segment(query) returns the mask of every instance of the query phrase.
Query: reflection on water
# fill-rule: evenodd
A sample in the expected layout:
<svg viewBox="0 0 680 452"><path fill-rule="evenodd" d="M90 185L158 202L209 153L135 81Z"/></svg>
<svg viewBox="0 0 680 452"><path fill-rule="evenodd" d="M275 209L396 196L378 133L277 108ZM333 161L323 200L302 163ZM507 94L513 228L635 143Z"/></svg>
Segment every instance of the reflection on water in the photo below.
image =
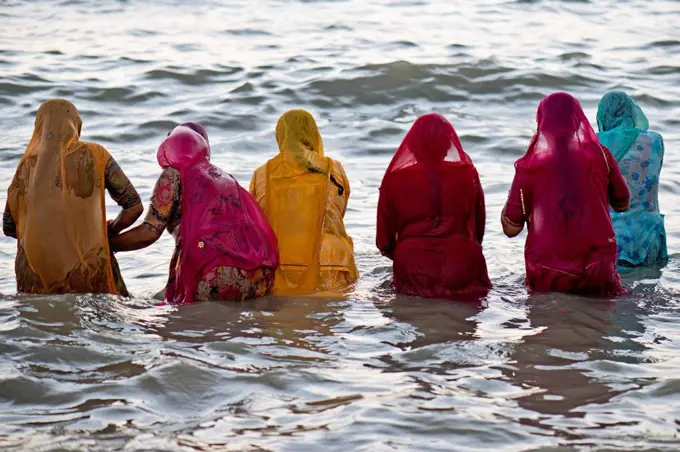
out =
<svg viewBox="0 0 680 452"><path fill-rule="evenodd" d="M70 97L82 112L84 139L101 142L112 152L146 201L160 172L153 154L159 142L175 124L189 120L202 122L210 131L213 161L247 186L253 170L277 152L274 129L278 116L288 108L307 108L317 117L327 154L342 161L352 185L345 225L354 241L361 278L355 289L340 297L269 298L241 303L205 303L183 307L157 306L151 297L164 286L174 243L167 234L150 249L118 256L133 300L102 296L16 297L13 264L16 242L0 236L0 345L0 448L11 450L426 450L430 451L618 449L678 450L680 348L678 296L680 289L680 260L676 253L665 267L623 271L623 282L633 292L614 303L556 295L528 295L523 282L523 238L507 240L497 223L512 177L512 162L525 150L533 131L537 101L552 90L568 90L577 96L592 119L600 96L611 88L626 89L639 101L654 128L664 135L667 150L659 193L671 253L680 249L680 154L672 151L680 145L680 74L677 62L679 9L673 0L529 1L259 1L256 8L242 0L133 2L67 0L54 2L4 2L0 11L0 114L4 131L0 141L0 187L7 187L31 133L35 109L48 96ZM479 305L396 296L390 286L390 263L375 250L375 212L381 178L393 152L415 117L435 110L450 118L479 171L486 195L488 225L484 248L494 288ZM118 209L108 200L109 217Z"/></svg>
<svg viewBox="0 0 680 452"><path fill-rule="evenodd" d="M675 405L657 403L653 399L672 397L680 388L674 375L676 344L669 329L674 307L645 286L615 303L555 295L536 295L518 304L492 298L478 305L395 296L383 288L374 302L316 297L296 300L269 298L241 303L204 303L180 307L154 306L152 301L131 304L114 297L23 297L7 299L0 309L0 409L0 445L19 447L47 447L57 439L86 448L95 439L107 449L127 444L162 449L188 445L202 450L223 444L277 448L293 438L306 446L342 444L350 449L385 443L375 438L391 438L397 447L411 448L432 440L434 450L478 440L504 447L509 443L537 446L558 443L626 445L625 436L641 435L653 425L660 440L669 441L675 434L658 426L659 417L674 424Z"/></svg>

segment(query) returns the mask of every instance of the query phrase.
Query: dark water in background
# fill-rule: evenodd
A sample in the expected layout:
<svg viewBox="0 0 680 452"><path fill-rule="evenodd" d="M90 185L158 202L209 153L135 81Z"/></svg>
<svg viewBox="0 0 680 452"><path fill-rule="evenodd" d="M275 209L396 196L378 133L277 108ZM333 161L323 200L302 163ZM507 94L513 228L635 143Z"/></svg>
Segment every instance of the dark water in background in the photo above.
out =
<svg viewBox="0 0 680 452"><path fill-rule="evenodd" d="M173 245L168 235L150 249L118 257L134 301L103 297L34 297L14 295L14 241L0 237L0 242L0 357L0 448L23 450L567 450L679 450L680 394L679 272L680 229L680 62L680 3L671 0L531 1L358 1L212 0L188 6L176 1L7 1L0 4L0 186L6 187L31 134L35 110L46 97L70 97L82 111L84 138L102 143L113 153L147 202L158 172L154 149L170 128L181 121L200 121L209 129L214 161L246 185L254 168L277 151L273 131L278 116L288 108L304 107L317 116L328 155L341 159L353 186L346 224L354 240L362 278L354 292L340 299L265 299L243 304L206 303L179 308L154 307L150 297L163 286ZM666 215L671 261L664 269L648 269L623 275L633 293L612 304L558 295L528 296L523 285L523 239L504 239L497 220L513 174L512 162L523 153L533 131L536 103L547 93L564 89L578 96L593 121L598 97L610 88L625 88L638 99L654 128L665 136L667 151L661 186L661 208ZM488 222L485 251L495 288L481 306L398 297L389 289L390 265L373 249L377 187L391 155L414 118L431 110L443 113L452 121L479 169L487 196Z"/></svg>

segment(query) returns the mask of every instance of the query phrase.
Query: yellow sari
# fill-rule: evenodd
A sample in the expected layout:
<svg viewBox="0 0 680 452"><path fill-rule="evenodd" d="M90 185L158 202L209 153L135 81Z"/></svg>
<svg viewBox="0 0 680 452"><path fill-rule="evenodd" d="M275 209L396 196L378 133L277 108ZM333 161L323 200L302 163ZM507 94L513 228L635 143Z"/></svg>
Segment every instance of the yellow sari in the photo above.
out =
<svg viewBox="0 0 680 452"><path fill-rule="evenodd" d="M17 228L18 247L15 267L18 291L37 294L90 292L120 294L113 277L112 261L108 241L105 206L105 166L110 156L102 146L79 141L81 122L76 106L66 100L52 99L42 104L37 113L33 135L18 167L8 192L8 205Z"/></svg>
<svg viewBox="0 0 680 452"><path fill-rule="evenodd" d="M256 170L251 181L250 190L266 214L277 236L280 254L280 266L277 272L273 291L274 295L298 295L341 290L356 281L358 274L354 259L353 242L346 232L343 221L350 193L349 183L341 163L324 156L322 140L313 117L305 110L291 110L282 115L277 124L276 135L280 153Z"/></svg>

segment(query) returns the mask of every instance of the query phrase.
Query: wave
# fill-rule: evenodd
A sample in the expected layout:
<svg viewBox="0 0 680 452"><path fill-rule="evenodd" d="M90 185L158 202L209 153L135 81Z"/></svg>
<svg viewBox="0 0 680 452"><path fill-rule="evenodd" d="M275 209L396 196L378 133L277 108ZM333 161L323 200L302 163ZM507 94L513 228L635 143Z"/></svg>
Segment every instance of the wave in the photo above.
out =
<svg viewBox="0 0 680 452"><path fill-rule="evenodd" d="M222 66L217 69L200 69L193 71L186 71L181 68L174 67L170 67L159 69L154 69L146 72L144 78L151 80L168 80L177 81L189 85L208 85L222 80L243 71L243 67L236 67Z"/></svg>

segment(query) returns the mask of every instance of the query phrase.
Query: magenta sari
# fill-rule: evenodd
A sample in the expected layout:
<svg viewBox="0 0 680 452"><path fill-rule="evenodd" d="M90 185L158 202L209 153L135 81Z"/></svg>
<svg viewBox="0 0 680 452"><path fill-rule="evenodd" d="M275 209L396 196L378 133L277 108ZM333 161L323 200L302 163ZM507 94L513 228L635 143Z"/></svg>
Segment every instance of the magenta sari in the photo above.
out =
<svg viewBox="0 0 680 452"><path fill-rule="evenodd" d="M233 177L210 163L210 149L206 139L192 127L183 125L174 129L158 148L157 158L161 168L173 167L179 171L182 189L182 212L179 229L178 244L181 250L175 274L166 287L166 301L176 304L193 303L198 282L209 272L219 266L250 270L268 268L275 271L279 262L278 250L276 237L264 213L250 193L242 188Z"/></svg>
<svg viewBox="0 0 680 452"><path fill-rule="evenodd" d="M525 155L515 162L516 173L504 212L507 221L519 227L528 222L528 231L525 249L526 281L530 289L540 292L555 291L605 297L611 297L625 293L616 269L617 249L614 230L609 213L609 205L627 204L629 197L627 185L615 160L608 149L600 144L578 101L568 93L554 93L542 100L539 105L536 117L538 128Z"/></svg>

